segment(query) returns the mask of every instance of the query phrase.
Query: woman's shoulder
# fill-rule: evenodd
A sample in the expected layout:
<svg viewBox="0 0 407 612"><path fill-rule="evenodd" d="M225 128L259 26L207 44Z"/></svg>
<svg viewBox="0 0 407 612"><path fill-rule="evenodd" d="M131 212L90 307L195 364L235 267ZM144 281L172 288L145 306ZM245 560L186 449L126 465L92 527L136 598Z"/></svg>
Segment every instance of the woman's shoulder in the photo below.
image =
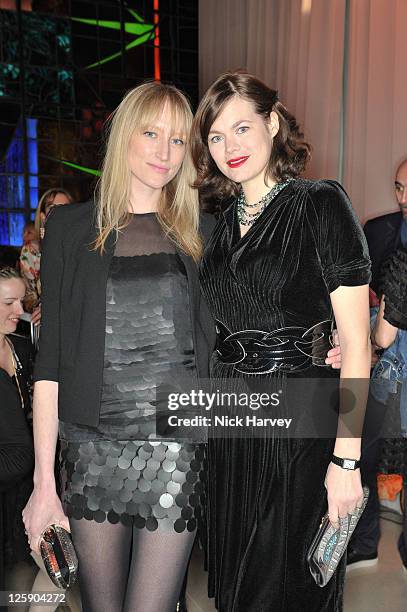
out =
<svg viewBox="0 0 407 612"><path fill-rule="evenodd" d="M358 218L347 193L343 186L335 180L329 179L310 180L301 178L296 181L294 187L295 193L300 197L300 191L303 195L303 200L307 203L306 210L312 210L312 213L321 221L335 224L350 221L359 224Z"/></svg>
<svg viewBox="0 0 407 612"><path fill-rule="evenodd" d="M293 188L295 192L302 192L306 193L311 197L313 201L322 201L326 198L341 198L345 197L348 199L347 193L342 185L338 181L331 179L317 179L317 180L302 178L298 178L293 183Z"/></svg>
<svg viewBox="0 0 407 612"><path fill-rule="evenodd" d="M46 221L46 226L52 225L55 226L68 224L71 228L73 223L79 225L87 221L93 221L95 214L95 207L93 199L82 203L71 203L53 207L48 214Z"/></svg>
<svg viewBox="0 0 407 612"><path fill-rule="evenodd" d="M92 229L95 225L95 213L96 211L93 199L83 203L75 203L58 206L52 208L47 218L45 228L45 243L52 239L52 243L58 247L62 243L66 246L85 240L91 235Z"/></svg>

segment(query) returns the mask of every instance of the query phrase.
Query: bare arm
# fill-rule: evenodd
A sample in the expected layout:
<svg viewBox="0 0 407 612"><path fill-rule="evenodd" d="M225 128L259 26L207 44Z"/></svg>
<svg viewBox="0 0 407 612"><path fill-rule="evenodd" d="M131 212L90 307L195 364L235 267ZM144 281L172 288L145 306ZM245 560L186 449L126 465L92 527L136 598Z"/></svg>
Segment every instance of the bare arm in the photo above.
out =
<svg viewBox="0 0 407 612"><path fill-rule="evenodd" d="M55 488L54 466L56 447L58 432L58 410L57 406L58 396L58 382L42 380L35 383L34 393L33 416L33 426L35 449L35 458L34 485L39 487L46 486L48 489Z"/></svg>
<svg viewBox="0 0 407 612"><path fill-rule="evenodd" d="M330 294L339 336L342 355L341 382L341 388L350 388L355 398L355 403L351 413L347 413L339 419L337 435L334 451L335 455L344 458L359 459L361 450L361 435L368 392L370 371L371 351L370 347L368 285L354 287L340 286ZM360 478L360 470L348 471L331 463L328 468L326 481L328 492L329 515L332 523L337 523L338 516L344 516L355 509L355 505L360 505L363 496ZM349 407L344 405L347 395L341 392L341 414Z"/></svg>
<svg viewBox="0 0 407 612"><path fill-rule="evenodd" d="M35 453L34 490L23 512L23 519L31 547L34 551L38 553L38 540L40 535L50 523L59 523L69 530L69 523L63 512L62 506L56 492L56 486L54 472L55 453L58 434L58 383L51 381L42 380L35 383L33 413L33 421Z"/></svg>
<svg viewBox="0 0 407 612"><path fill-rule="evenodd" d="M385 300L385 296L382 296L376 322L375 328L373 332L373 336L375 344L382 348L387 348L391 346L394 342L396 338L397 334L398 328L394 326L384 319Z"/></svg>

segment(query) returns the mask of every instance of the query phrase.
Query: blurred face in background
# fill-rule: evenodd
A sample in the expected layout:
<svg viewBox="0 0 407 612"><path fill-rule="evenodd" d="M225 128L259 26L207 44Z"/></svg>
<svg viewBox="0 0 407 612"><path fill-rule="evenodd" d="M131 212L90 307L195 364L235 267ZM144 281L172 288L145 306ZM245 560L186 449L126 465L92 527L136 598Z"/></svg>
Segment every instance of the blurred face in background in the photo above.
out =
<svg viewBox="0 0 407 612"><path fill-rule="evenodd" d="M49 211L53 206L56 206L68 204L72 201L67 197L67 195L63 193L57 193L54 198L50 201L46 203L44 210L41 214L41 215L43 222L44 222Z"/></svg>
<svg viewBox="0 0 407 612"><path fill-rule="evenodd" d="M407 220L407 159L398 168L395 180L395 185L396 197L404 220Z"/></svg>
<svg viewBox="0 0 407 612"><path fill-rule="evenodd" d="M25 226L23 236L23 244L27 244L35 240L36 236L35 228L34 223L30 223Z"/></svg>
<svg viewBox="0 0 407 612"><path fill-rule="evenodd" d="M5 335L15 332L19 320L24 311L22 304L25 295L26 289L24 281L20 278L12 278L10 279L4 279L0 280L0 334Z"/></svg>

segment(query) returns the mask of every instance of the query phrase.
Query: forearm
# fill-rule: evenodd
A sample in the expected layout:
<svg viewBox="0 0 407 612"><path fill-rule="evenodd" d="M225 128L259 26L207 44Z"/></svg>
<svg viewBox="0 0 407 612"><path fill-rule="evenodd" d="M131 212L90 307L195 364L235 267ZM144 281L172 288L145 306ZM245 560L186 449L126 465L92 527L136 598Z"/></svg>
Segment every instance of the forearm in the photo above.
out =
<svg viewBox="0 0 407 612"><path fill-rule="evenodd" d="M384 319L385 302L385 298L383 295L380 305L378 315L377 315L375 327L372 336L373 340L379 347L383 348L387 348L391 346L394 342L396 338L398 329L394 326Z"/></svg>
<svg viewBox="0 0 407 612"><path fill-rule="evenodd" d="M34 484L38 488L46 487L55 489L54 463L55 463L56 444L58 435L58 383L51 381L42 380L35 383L33 409L33 422L35 457Z"/></svg>

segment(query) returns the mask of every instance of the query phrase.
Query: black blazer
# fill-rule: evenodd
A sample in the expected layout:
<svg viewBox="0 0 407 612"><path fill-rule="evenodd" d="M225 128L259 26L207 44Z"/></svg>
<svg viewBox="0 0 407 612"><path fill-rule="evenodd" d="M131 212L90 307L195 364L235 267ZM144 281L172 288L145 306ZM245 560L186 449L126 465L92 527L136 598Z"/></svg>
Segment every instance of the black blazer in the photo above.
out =
<svg viewBox="0 0 407 612"><path fill-rule="evenodd" d="M106 287L110 262L114 252L114 233L108 237L104 254L91 250L90 246L96 237L95 214L95 205L91 201L84 204L73 204L55 208L47 222L41 262L42 314L39 348L34 371L34 381L48 380L59 382L58 410L60 420L84 425L95 426L99 423L99 417L103 375L106 309ZM200 292L197 264L192 259L178 250L187 271L193 339L198 377L207 378L209 357L214 348L216 336L214 322ZM201 233L205 241L209 237L215 224L214 218L205 214L201 217Z"/></svg>
<svg viewBox="0 0 407 612"><path fill-rule="evenodd" d="M402 219L401 211L380 216L367 221L364 226L364 230L368 244L372 265L372 276L371 287L377 292L379 288L382 266L387 259L400 245L400 234Z"/></svg>

